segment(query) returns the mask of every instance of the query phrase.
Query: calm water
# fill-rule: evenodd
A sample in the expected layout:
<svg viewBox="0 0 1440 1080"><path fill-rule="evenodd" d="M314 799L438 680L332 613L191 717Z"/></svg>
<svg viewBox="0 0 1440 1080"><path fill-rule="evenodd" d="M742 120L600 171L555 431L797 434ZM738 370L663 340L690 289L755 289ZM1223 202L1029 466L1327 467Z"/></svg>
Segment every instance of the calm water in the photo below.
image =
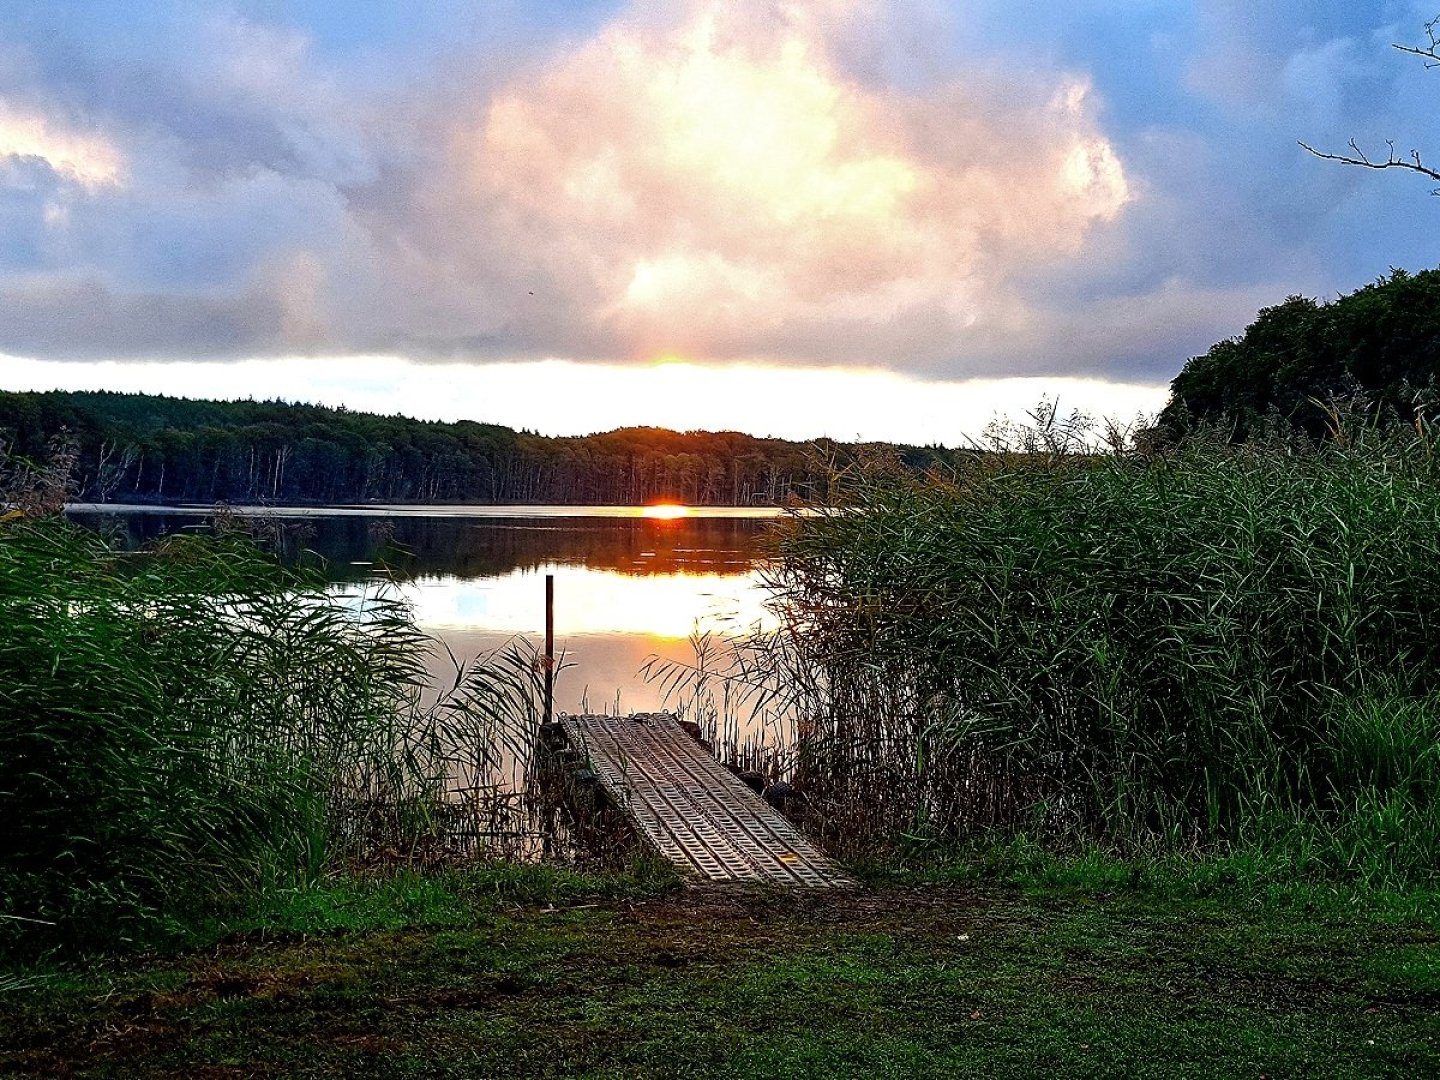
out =
<svg viewBox="0 0 1440 1080"><path fill-rule="evenodd" d="M274 527L289 557L304 549L322 557L336 582L360 582L384 564L397 568L420 625L446 642L459 659L469 659L521 636L540 644L543 627L544 576L556 575L556 647L564 652L567 665L556 682L556 706L558 710L645 711L664 706L659 685L642 679L639 668L652 656L686 663L694 658L689 638L697 631L725 634L769 623L757 577L757 542L773 510L695 509L685 518L656 521L634 507L461 507L449 508L379 507L329 510L264 510L266 527ZM132 547L169 532L206 527L208 512L111 507L75 507L71 515Z"/></svg>

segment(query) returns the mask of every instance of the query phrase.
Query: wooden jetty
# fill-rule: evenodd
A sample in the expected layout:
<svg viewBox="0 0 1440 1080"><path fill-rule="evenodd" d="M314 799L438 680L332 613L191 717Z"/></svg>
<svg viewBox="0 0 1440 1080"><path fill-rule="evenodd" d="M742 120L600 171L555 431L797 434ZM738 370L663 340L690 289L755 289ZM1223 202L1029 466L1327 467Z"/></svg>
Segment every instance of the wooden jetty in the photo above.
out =
<svg viewBox="0 0 1440 1080"><path fill-rule="evenodd" d="M572 752L582 760L611 801L658 852L681 869L715 881L760 882L793 887L822 888L851 887L854 883L783 815L712 756L695 735L666 713L625 716L563 715L555 722Z"/></svg>

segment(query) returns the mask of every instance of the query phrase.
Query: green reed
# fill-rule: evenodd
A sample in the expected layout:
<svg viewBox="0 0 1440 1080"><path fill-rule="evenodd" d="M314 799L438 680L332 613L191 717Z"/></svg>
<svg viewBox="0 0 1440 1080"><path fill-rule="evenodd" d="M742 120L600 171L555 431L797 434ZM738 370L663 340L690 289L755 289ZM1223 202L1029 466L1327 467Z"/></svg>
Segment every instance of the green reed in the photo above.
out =
<svg viewBox="0 0 1440 1080"><path fill-rule="evenodd" d="M522 768L530 752L536 683L530 659L514 651L456 671L446 687L430 688L425 657L434 645L418 630L405 604L384 585L342 596L315 574L283 567L244 537L177 535L138 555L127 555L62 520L20 518L0 523L0 821L0 948L19 949L139 940L184 927L193 916L235 905L270 885L304 883L339 865L442 859L462 834L473 853L507 816L506 771Z"/></svg>
<svg viewBox="0 0 1440 1080"><path fill-rule="evenodd" d="M839 505L781 527L768 580L785 630L743 641L729 671L757 709L787 711L795 725L793 769L808 789L813 821L837 840L1016 834L1137 849L1256 844L1286 847L1300 867L1387 879L1430 878L1440 870L1440 630L1440 479L1430 437L1362 432L1319 449L1287 445L1234 448L1200 440L1169 454L1092 453L1070 438L1031 439L1022 451L979 454L952 474L917 480L877 462L838 479Z"/></svg>

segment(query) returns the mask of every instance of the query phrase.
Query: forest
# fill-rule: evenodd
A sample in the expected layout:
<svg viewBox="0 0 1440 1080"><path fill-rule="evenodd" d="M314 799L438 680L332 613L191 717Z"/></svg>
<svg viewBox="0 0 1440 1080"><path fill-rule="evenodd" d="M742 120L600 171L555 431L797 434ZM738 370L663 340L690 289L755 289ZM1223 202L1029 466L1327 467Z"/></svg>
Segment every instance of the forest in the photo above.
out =
<svg viewBox="0 0 1440 1080"><path fill-rule="evenodd" d="M0 449L38 463L62 454L72 461L76 496L80 501L167 504L216 502L290 504L426 503L629 505L669 499L691 505L782 505L795 498L822 497L832 466L875 449L831 442L801 443L735 433L677 432L648 426L575 437L549 437L473 421L442 423L275 401L220 402L107 392L0 393ZM905 466L918 472L952 463L964 451L909 446L894 448Z"/></svg>

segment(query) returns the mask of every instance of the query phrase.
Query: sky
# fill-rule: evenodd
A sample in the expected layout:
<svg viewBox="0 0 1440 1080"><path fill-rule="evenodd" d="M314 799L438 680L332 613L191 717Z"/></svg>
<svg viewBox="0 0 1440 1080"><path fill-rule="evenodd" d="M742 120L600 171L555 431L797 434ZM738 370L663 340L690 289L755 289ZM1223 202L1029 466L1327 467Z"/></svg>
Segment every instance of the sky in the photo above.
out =
<svg viewBox="0 0 1440 1080"><path fill-rule="evenodd" d="M1440 76L1389 46L1420 40L1436 9L1404 0L1087 0L1021 6L1007 0L512 0L367 3L356 0L9 0L0 7L0 389L133 389L201 397L278 397L439 419L467 418L567 435L635 424L961 444L998 414L1018 416L1041 399L1122 421L1158 410L1179 367L1291 294L1334 298L1400 267L1417 270L1438 264L1430 219L1440 208L1422 178L1324 163L1299 147L1425 150Z"/></svg>

